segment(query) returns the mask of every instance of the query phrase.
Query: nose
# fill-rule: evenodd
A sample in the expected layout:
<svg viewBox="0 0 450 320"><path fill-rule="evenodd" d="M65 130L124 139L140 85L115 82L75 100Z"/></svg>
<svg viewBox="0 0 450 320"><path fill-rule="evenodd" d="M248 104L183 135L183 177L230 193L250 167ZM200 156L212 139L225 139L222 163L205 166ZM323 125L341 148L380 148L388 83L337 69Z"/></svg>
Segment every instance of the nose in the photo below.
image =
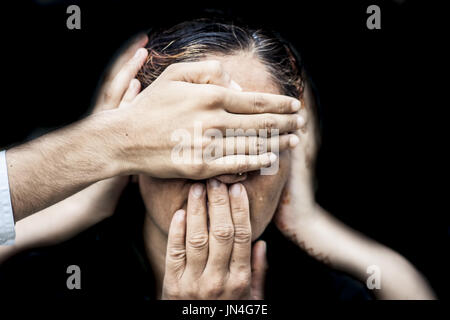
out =
<svg viewBox="0 0 450 320"><path fill-rule="evenodd" d="M247 173L242 173L241 175L237 174L228 174L217 176L214 178L225 184L231 184L239 182L241 182L247 179Z"/></svg>

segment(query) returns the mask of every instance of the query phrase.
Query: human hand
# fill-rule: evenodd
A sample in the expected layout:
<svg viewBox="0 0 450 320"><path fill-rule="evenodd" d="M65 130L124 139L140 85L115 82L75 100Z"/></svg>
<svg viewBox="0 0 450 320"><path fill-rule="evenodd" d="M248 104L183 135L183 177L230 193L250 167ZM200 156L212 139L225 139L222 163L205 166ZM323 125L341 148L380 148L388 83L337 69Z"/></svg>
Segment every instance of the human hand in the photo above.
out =
<svg viewBox="0 0 450 320"><path fill-rule="evenodd" d="M202 179L229 173L239 173L256 170L269 166L276 161L276 155L270 153L272 145L279 141L279 151L289 148L292 135L270 136L270 131L267 138L260 136L223 137L227 129L257 130L262 129L279 129L279 135L298 129L304 121L293 113L300 107L299 101L290 97L265 93L241 92L218 61L203 61L172 64L148 87L124 108L116 111L117 124L114 152L115 161L120 167L116 170L122 173L133 174L143 173L157 178L181 178ZM188 151L190 157L178 159L181 163L173 160L174 150ZM211 133L211 129L217 129L215 139L206 136L207 130ZM206 161L203 157L212 151L216 153ZM181 142L174 141L174 134L181 138ZM226 152L230 144L232 156Z"/></svg>
<svg viewBox="0 0 450 320"><path fill-rule="evenodd" d="M42 210L66 198L96 182L120 175L115 170L115 164L110 166L111 160L108 154L109 150L108 139L112 138L109 130L113 130L111 123L99 114L106 114L113 111L99 111L118 108L120 104L130 101L139 93L140 85L137 80L133 79L144 62L146 57L139 51L141 55L137 55L119 69L115 77L103 85L98 102L94 110L95 114L69 125L7 150L8 175L10 184L11 201L16 222L32 214ZM127 177L114 179L118 184L118 189L126 184ZM120 67L116 63L113 68Z"/></svg>
<svg viewBox="0 0 450 320"><path fill-rule="evenodd" d="M216 179L208 180L206 192L202 184L194 184L190 189L186 214L184 210L179 210L174 214L169 231L162 299L263 299L263 291L266 267L266 245L264 241L258 241L252 248L251 241L251 229L248 198L244 187L241 183L234 184L228 191L225 184L221 183ZM206 193L208 197L208 209L206 201ZM207 211L209 215L209 229L208 226Z"/></svg>
<svg viewBox="0 0 450 320"><path fill-rule="evenodd" d="M139 70L144 63L147 56L147 51L143 48L148 41L147 35L140 35L132 40L107 71L96 98L96 103L92 112L94 114L104 111L122 108L132 102L139 93L141 89L140 82L135 78ZM129 176L116 176L97 183L103 185L102 189L112 193L114 187L121 190L125 187L129 179ZM109 211L105 217L111 215L114 211Z"/></svg>
<svg viewBox="0 0 450 320"><path fill-rule="evenodd" d="M302 115L306 122L305 126L296 132L299 142L295 148L291 150L291 161L290 174L282 195L278 209L274 217L274 221L276 225L285 236L292 239L299 225L307 225L314 221L315 213L317 212L314 194L314 182L313 184L316 155L318 147L318 139L314 121L308 113L314 102L309 84L306 82L302 107L302 109L298 112ZM308 106L305 101L309 104Z"/></svg>
<svg viewBox="0 0 450 320"><path fill-rule="evenodd" d="M138 94L141 88L140 83L135 77L145 61L147 54L146 50L142 49L148 41L147 35L141 35L131 41L131 42L115 61L107 71L96 98L96 103L92 112L94 114L104 111L121 108L129 104ZM103 219L113 214L118 197L127 184L130 176L116 176L96 183L92 186L82 191L87 198L88 196L87 192L95 193L97 197L105 198L108 194L115 195L107 202L112 205L96 204L97 208L103 209L96 211Z"/></svg>
<svg viewBox="0 0 450 320"><path fill-rule="evenodd" d="M145 49L139 50L145 46L148 41L147 35L143 34L131 40L131 42L123 51L106 72L103 82L100 86L100 90L97 94L96 101L92 114L95 114L103 111L121 108L127 105L137 96L141 89L140 83L135 77L145 61L147 54ZM126 186L129 176L118 176L101 181L101 183L105 185L104 190L110 190L113 184L122 189Z"/></svg>

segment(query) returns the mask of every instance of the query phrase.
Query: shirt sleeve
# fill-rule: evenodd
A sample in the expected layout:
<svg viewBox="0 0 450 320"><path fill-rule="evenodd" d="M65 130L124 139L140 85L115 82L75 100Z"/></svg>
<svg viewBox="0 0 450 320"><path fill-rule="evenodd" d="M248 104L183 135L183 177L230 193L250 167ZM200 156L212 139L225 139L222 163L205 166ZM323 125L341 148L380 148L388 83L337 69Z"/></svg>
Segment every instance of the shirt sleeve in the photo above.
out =
<svg viewBox="0 0 450 320"><path fill-rule="evenodd" d="M0 151L0 245L10 245L14 244L15 236L14 219L11 201L9 184L7 171L6 156L6 151Z"/></svg>

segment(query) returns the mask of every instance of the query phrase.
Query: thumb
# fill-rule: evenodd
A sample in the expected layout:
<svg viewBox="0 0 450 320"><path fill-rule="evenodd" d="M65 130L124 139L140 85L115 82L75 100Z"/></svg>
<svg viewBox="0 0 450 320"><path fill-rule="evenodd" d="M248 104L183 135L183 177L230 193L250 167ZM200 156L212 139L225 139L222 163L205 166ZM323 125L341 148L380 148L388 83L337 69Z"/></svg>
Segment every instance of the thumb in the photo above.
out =
<svg viewBox="0 0 450 320"><path fill-rule="evenodd" d="M171 281L174 281L179 279L183 273L185 267L186 261L186 249L185 245L186 225L186 214L184 210L178 210L174 215L171 222L169 231L167 248L166 257L165 273L165 277Z"/></svg>
<svg viewBox="0 0 450 320"><path fill-rule="evenodd" d="M252 299L257 300L264 300L264 290L265 278L268 265L266 256L267 246L265 241L259 240L261 241L256 242L252 250L252 268L251 291Z"/></svg>

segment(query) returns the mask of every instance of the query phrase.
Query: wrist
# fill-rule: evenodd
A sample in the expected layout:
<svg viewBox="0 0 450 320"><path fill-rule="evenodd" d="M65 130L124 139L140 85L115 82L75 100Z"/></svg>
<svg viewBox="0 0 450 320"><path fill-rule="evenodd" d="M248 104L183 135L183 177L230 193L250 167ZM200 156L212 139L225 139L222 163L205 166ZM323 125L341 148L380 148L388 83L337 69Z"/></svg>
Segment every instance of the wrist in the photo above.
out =
<svg viewBox="0 0 450 320"><path fill-rule="evenodd" d="M322 212L321 208L318 204L314 203L314 204L302 206L301 214L295 216L293 220L289 221L284 221L284 223L278 223L278 226L283 233L296 244L303 248L305 242L310 243L312 239L315 242L321 235L320 231L324 228L320 224Z"/></svg>
<svg viewBox="0 0 450 320"><path fill-rule="evenodd" d="M125 114L118 109L117 109L100 112L90 116L90 120L92 124L92 135L97 138L92 145L97 151L101 150L100 154L98 155L102 162L101 166L104 178L104 179L119 176L123 176L132 174L134 170L132 164L126 155L127 146L129 145Z"/></svg>

